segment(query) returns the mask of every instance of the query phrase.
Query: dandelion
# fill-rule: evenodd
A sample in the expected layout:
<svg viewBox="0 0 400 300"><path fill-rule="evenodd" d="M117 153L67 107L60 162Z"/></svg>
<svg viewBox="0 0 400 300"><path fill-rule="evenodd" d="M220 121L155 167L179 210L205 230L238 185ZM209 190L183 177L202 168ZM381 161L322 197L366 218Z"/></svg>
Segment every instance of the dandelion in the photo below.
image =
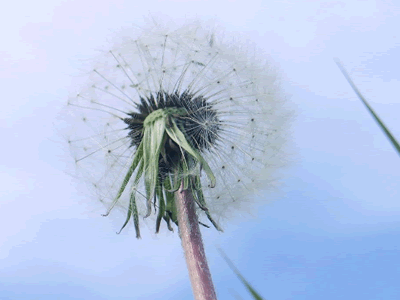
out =
<svg viewBox="0 0 400 300"><path fill-rule="evenodd" d="M280 93L276 74L271 66L245 53L244 49L233 44L225 43L212 33L194 24L174 31L164 29L156 25L142 32L138 37L124 41L101 57L89 76L89 83L79 93L68 102L72 117L77 119L73 135L68 141L80 169L84 170L101 201L109 204L107 215L117 206L126 208L126 219L121 231L132 218L137 238L140 238L140 217L155 216L155 231L159 232L163 223L172 232L174 224L178 225L195 294L198 299L216 299L205 258L198 224L207 227L212 226L221 231L220 220L248 204L247 200L258 190L272 181L275 170L282 165L282 153L287 133L287 111ZM196 288L196 282L206 283Z"/></svg>

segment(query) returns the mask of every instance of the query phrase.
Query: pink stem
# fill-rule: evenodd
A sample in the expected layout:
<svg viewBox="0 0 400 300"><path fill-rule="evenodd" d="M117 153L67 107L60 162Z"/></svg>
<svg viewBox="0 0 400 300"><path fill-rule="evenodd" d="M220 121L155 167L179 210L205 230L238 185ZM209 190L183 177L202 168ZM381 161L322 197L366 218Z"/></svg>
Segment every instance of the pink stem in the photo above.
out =
<svg viewBox="0 0 400 300"><path fill-rule="evenodd" d="M206 258L197 215L195 209L195 204L191 190L183 190L183 181L179 189L175 194L175 199L178 216L178 224L182 246L184 251L188 270L195 300L215 300L217 299L214 287Z"/></svg>

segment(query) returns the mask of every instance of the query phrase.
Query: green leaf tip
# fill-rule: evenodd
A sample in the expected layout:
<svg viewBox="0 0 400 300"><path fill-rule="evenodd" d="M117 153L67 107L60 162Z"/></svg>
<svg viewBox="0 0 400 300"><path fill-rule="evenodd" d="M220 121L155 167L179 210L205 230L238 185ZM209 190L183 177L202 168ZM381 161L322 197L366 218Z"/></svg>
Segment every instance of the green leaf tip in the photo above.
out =
<svg viewBox="0 0 400 300"><path fill-rule="evenodd" d="M223 249L217 248L223 258L229 266L231 269L237 276L253 297L253 299L258 300L264 300L255 290L241 274L239 271L231 261L222 250Z"/></svg>
<svg viewBox="0 0 400 300"><path fill-rule="evenodd" d="M396 150L399 155L400 155L400 146L398 142L375 112L363 96L355 85L345 69L344 68L339 60L340 59L335 58L334 60L337 65L344 76L354 91L363 103L374 119L378 124L392 144L393 146Z"/></svg>

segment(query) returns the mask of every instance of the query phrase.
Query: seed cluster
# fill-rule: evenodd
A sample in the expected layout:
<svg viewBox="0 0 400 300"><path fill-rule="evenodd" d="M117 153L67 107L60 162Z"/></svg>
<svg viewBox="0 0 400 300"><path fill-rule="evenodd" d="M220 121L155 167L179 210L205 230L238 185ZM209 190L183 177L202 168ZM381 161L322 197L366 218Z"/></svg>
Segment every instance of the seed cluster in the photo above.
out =
<svg viewBox="0 0 400 300"><path fill-rule="evenodd" d="M188 177L196 179L191 183L202 188L202 196L207 204L207 211L198 200L198 214L203 223L213 215L215 226L222 217L228 217L246 210L258 191L272 185L275 181L275 171L284 164L285 151L290 112L285 106L274 68L256 55L249 55L238 44L225 43L213 33L194 24L174 30L168 30L155 26L143 31L133 40L125 40L100 57L88 77L89 84L85 83L77 96L71 97L69 103L68 125L71 130L68 141L81 175L90 183L99 199L110 206L131 210L131 194L136 194L137 215L148 216L148 197L144 180L133 180L140 170L138 166L127 180L127 174L145 136L146 123L160 110L167 114L162 143L163 148L157 156L159 181L156 186L160 187L164 179L173 174L175 182ZM192 150L192 154L170 136L171 132L181 132ZM215 188L206 172L201 159L205 160L216 180ZM186 166L176 174L177 166L183 161L189 162ZM161 203L153 202L154 212L159 212ZM165 214L173 213L173 208L165 207ZM116 200L121 189L121 185L127 186Z"/></svg>
<svg viewBox="0 0 400 300"><path fill-rule="evenodd" d="M147 117L152 113L157 110L169 108L178 110L170 115L175 119L191 146L200 151L208 150L215 145L221 125L217 113L204 97L200 96L195 96L188 91L181 93L176 92L172 94L160 91L155 95L151 95L147 98L140 98L140 102L137 106L137 112L129 112L128 117L123 120L128 126L129 131L128 135L131 139L131 146L137 149L142 141L144 129L143 125ZM179 147L174 141L167 137L166 146L166 157L160 157L160 165L161 173L165 174L173 172L178 162L183 158L185 151L182 152Z"/></svg>

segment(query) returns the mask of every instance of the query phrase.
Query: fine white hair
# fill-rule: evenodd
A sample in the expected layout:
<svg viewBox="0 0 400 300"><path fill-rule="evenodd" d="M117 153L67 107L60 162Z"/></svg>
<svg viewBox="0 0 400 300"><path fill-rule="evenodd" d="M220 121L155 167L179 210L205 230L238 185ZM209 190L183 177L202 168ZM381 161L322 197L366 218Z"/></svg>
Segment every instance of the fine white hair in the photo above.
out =
<svg viewBox="0 0 400 300"><path fill-rule="evenodd" d="M70 128L69 144L82 178L90 182L100 201L109 205L115 198L127 172L136 149L132 147L126 124L122 121L128 113L136 111L139 99L154 95L161 90L167 93L190 91L205 98L218 113L220 127L215 133L217 140L201 153L209 164L216 178L216 186L212 188L206 175L202 174L201 178L204 196L212 217L219 223L222 218L234 216L248 210L249 202L265 201L266 197L255 196L258 191L275 186L277 170L285 164L289 123L291 112L280 88L278 73L268 57L240 44L237 40L229 42L223 41L218 32L205 29L198 22L175 29L154 25L142 30L132 29L132 34L126 35L110 50L99 55L78 93L68 100L68 124ZM137 189L138 214L146 215L146 202L143 182ZM128 208L130 185L118 202L117 206ZM198 209L200 220L207 223L202 210ZM207 127L212 120L205 119L201 126Z"/></svg>

